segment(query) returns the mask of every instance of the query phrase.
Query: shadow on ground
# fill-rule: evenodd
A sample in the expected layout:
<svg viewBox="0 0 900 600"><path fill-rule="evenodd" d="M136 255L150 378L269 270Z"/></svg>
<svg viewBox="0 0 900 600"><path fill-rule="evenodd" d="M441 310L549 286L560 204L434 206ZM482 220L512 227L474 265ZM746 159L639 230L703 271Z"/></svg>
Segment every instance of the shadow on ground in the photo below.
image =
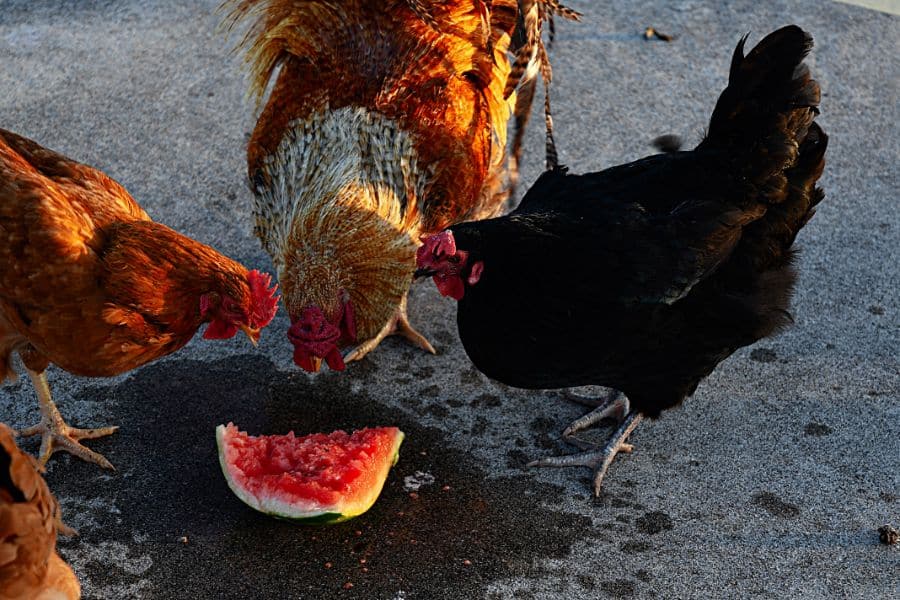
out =
<svg viewBox="0 0 900 600"><path fill-rule="evenodd" d="M183 597L186 585L193 598L253 597L265 590L265 597L330 597L335 594L372 598L402 598L482 597L489 582L518 574L536 575L533 560L567 556L571 545L586 536L602 535L587 518L542 508L560 500L561 490L526 477L488 479L472 458L447 446L439 430L426 428L362 393L351 394L348 378L323 374L313 384L304 375L280 373L266 358L240 356L212 363L170 361L147 367L115 388L90 388L79 397L109 402L108 421L122 426L118 435L92 444L121 470L110 478L91 465L58 457L49 482L59 497L108 498L115 508L89 515L91 501L80 506L66 503L66 519L82 527L81 538L62 542L63 552L74 555L95 545L133 558L83 563L82 569L98 589L129 582L157 598ZM366 515L332 526L300 526L271 519L242 505L227 487L218 464L213 428L230 420L252 433L313 432L396 424L407 434L399 461L375 506ZM402 478L418 471L435 474L436 481L411 498Z"/></svg>

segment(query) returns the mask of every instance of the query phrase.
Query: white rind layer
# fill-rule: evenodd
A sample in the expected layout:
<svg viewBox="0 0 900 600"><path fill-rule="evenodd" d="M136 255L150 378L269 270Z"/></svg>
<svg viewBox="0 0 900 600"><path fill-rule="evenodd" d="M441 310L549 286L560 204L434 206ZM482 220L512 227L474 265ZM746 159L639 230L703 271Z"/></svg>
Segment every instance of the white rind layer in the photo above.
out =
<svg viewBox="0 0 900 600"><path fill-rule="evenodd" d="M398 431L394 444L394 454L391 463L382 465L382 471L376 479L379 483L371 488L366 496L355 502L347 502L326 506L319 503L295 498L288 500L273 496L260 498L239 484L233 476L232 469L239 470L227 462L227 446L225 441L226 425L219 425L216 429L216 436L220 466L229 487L240 500L255 510L273 516L290 520L310 520L330 514L336 515L332 522L345 520L363 514L375 503L383 488L389 469L394 466L399 458L399 449L404 437L403 431Z"/></svg>

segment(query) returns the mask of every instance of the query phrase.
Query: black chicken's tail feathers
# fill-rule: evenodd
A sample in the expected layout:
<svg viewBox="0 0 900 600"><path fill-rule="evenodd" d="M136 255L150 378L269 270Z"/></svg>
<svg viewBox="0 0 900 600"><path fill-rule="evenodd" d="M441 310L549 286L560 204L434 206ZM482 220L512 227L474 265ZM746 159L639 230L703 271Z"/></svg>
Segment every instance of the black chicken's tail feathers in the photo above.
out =
<svg viewBox="0 0 900 600"><path fill-rule="evenodd" d="M728 86L719 99L711 120L708 134L701 146L715 148L717 155L725 157L740 186L747 185L743 201L759 207L760 202L766 206L763 216L745 227L733 257L733 268L749 267L757 273L789 266L793 255L791 247L798 232L814 214L816 205L824 198L824 192L816 186L824 168L828 137L814 120L818 113L820 90L803 61L813 44L811 36L796 26L788 26L768 35L744 58L743 53L744 38L737 46L732 62Z"/></svg>
<svg viewBox="0 0 900 600"><path fill-rule="evenodd" d="M820 89L803 60L813 46L812 36L792 24L769 34L744 57L744 47L747 37L742 38L734 51L727 88L722 92L711 118L707 134L699 148L716 148L730 163L730 169L738 177L756 188L756 200L776 204L784 200L788 185L787 172L799 162L800 149L818 112Z"/></svg>

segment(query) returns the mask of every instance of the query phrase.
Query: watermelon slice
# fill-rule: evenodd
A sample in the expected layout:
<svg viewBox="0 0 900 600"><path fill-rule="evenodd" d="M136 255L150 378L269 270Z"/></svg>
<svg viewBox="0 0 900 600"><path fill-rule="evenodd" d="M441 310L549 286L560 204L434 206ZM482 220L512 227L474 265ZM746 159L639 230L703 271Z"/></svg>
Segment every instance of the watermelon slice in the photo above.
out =
<svg viewBox="0 0 900 600"><path fill-rule="evenodd" d="M307 523L332 523L343 521L366 512L378 498L390 469L397 461L404 434L397 427L367 428L348 434L342 431L296 437L292 431L286 435L250 436L231 423L216 428L220 463L229 487L245 503L258 511L280 518Z"/></svg>

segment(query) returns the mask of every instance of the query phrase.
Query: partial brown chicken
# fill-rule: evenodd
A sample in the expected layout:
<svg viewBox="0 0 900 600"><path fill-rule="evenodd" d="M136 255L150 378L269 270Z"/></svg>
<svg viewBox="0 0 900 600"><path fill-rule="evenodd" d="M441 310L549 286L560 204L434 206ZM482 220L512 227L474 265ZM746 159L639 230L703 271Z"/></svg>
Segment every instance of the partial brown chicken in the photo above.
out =
<svg viewBox="0 0 900 600"><path fill-rule="evenodd" d="M6 424L0 423L0 600L76 600L81 597L79 583L74 573L55 550L58 531L68 534L73 532L61 523L59 506L40 474L41 468L34 458L18 449L14 440L14 433Z"/></svg>
<svg viewBox="0 0 900 600"><path fill-rule="evenodd" d="M291 323L288 336L294 347L294 362L308 371L318 371L322 361L340 371L347 361L360 359L388 335L397 333L431 353L435 349L407 322L406 305L420 237L461 221L485 218L501 212L515 183L523 129L531 109L538 72L548 81L549 70L540 25L556 15L577 19L577 14L550 0L233 0L232 21L254 20L244 41L252 69L252 88L261 100L275 79L248 145L249 176L254 194L255 232L275 263ZM507 121L515 114L517 131L507 154ZM345 358L340 351L356 345Z"/></svg>
<svg viewBox="0 0 900 600"><path fill-rule="evenodd" d="M103 456L82 446L78 441L108 435L117 428L78 429L67 426L53 402L44 371L51 362L76 375L97 377L120 374L184 347L203 323L210 323L203 336L210 339L229 338L241 329L254 343L277 310L277 300L268 275L250 270L212 249L152 220L120 185L97 170L64 157L16 134L0 130L0 382L15 375L11 359L17 351L34 385L40 403L41 423L19 433L25 436L42 433L40 460L45 463L55 449L62 449L107 468L113 467Z"/></svg>

